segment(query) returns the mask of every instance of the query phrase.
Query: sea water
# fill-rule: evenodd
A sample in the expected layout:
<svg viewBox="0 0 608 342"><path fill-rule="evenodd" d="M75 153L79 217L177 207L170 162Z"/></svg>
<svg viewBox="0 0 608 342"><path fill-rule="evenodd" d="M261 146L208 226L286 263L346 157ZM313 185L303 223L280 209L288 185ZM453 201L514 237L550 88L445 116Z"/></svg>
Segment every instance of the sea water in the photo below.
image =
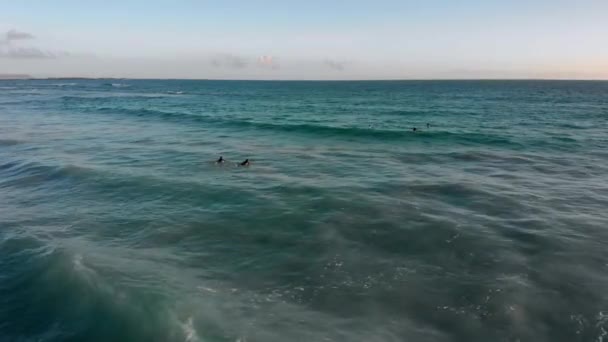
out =
<svg viewBox="0 0 608 342"><path fill-rule="evenodd" d="M0 341L566 341L608 341L608 82L528 81L280 82L145 80L0 80ZM236 166L248 157L250 167ZM214 163L222 155L226 163Z"/></svg>

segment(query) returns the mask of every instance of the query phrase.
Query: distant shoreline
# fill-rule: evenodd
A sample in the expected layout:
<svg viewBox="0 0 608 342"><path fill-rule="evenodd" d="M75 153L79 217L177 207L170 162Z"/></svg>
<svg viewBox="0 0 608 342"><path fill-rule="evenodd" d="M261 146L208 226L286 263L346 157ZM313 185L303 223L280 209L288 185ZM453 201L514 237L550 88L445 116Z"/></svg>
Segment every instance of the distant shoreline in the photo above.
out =
<svg viewBox="0 0 608 342"><path fill-rule="evenodd" d="M0 80L18 80L27 79L31 79L33 78L29 75L25 74L0 74Z"/></svg>
<svg viewBox="0 0 608 342"><path fill-rule="evenodd" d="M514 82L521 81L558 82L606 82L608 79L562 79L540 78L507 78L503 79L499 78L456 78L402 79L355 79L351 80L339 79L332 80L312 79L303 79L299 80L293 79L218 79L192 78L134 78L112 77L36 77L24 74L0 74L0 81L23 80L119 80L168 81L238 81L261 82L431 82L448 81L460 82L499 81L503 82L514 81Z"/></svg>

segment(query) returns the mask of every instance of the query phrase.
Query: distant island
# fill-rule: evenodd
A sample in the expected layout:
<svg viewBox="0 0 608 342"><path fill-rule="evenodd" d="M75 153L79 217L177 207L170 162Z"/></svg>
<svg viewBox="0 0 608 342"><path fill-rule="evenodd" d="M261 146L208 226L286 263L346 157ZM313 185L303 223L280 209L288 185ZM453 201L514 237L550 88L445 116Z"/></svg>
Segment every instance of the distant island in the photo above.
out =
<svg viewBox="0 0 608 342"><path fill-rule="evenodd" d="M127 78L107 77L76 77L78 76L73 77L67 76L69 77L37 77L26 74L0 74L0 80L21 80L25 79L36 80L124 80Z"/></svg>
<svg viewBox="0 0 608 342"><path fill-rule="evenodd" d="M0 80L5 80L24 79L29 79L33 78L29 75L25 74L0 74Z"/></svg>

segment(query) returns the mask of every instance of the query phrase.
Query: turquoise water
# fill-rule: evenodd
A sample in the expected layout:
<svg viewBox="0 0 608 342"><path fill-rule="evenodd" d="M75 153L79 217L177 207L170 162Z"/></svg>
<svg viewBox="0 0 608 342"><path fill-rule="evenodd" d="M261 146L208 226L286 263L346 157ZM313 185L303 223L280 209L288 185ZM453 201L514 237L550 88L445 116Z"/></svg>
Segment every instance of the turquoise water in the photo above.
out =
<svg viewBox="0 0 608 342"><path fill-rule="evenodd" d="M608 341L608 82L491 81L395 82L254 82L226 81L52 80L44 81L0 81L0 341L556 341ZM221 167L212 162L221 155L229 161ZM247 157L252 161L251 167L235 167Z"/></svg>

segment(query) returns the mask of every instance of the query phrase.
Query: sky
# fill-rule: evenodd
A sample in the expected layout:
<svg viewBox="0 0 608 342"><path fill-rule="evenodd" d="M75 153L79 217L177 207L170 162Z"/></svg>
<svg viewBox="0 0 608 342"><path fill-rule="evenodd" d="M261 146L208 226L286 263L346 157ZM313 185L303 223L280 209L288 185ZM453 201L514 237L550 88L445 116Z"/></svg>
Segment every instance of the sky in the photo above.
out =
<svg viewBox="0 0 608 342"><path fill-rule="evenodd" d="M224 79L508 79L533 78L556 79L608 79L608 0L367 0L248 1L237 0L0 0L0 74L27 74L37 77L100 77Z"/></svg>

